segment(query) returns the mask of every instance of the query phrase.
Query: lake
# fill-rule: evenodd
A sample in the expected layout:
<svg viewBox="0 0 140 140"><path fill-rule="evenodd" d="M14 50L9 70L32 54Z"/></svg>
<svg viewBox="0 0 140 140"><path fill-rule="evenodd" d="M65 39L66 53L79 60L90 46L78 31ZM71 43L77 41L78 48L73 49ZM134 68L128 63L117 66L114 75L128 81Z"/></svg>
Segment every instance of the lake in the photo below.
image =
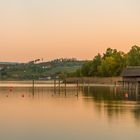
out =
<svg viewBox="0 0 140 140"><path fill-rule="evenodd" d="M33 90L33 87L25 87L19 86L11 87L11 83L9 86L1 87L0 88L0 140L126 140L140 140L140 102L138 98L137 99L133 93L127 97L125 95L117 86L116 88L110 87L85 87L78 90L78 92L76 88L68 88L66 91L62 88L60 92L58 91L54 92L53 88L37 87Z"/></svg>

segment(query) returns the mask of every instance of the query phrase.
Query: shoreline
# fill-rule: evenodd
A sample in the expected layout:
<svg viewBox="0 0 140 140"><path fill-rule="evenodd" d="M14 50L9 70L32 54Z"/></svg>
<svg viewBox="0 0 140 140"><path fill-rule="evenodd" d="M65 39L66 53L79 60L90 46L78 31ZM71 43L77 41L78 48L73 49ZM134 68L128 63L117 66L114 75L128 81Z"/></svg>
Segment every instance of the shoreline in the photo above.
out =
<svg viewBox="0 0 140 140"><path fill-rule="evenodd" d="M67 88L70 87L119 87L122 85L118 82L122 81L122 77L74 77L70 78L66 78L65 81L65 82L61 80L60 81L60 85L62 88L66 86ZM35 87L46 87L46 88L48 87L53 88L55 86L54 83L58 86L59 84L59 80L28 80L1 80L0 83L0 87L11 87L9 86L14 87L32 87L33 84L33 82Z"/></svg>
<svg viewBox="0 0 140 140"><path fill-rule="evenodd" d="M30 82L28 81L15 81L11 82L13 81L7 82L9 81L1 82L0 80L0 88L4 88L5 86L5 88L10 87L16 88L20 87L27 88L25 87L30 88L34 87L37 88L59 88L59 87L60 86L61 89L62 88L75 88L90 87L121 87L121 85L119 84L106 84L90 83L82 83L84 84L80 83L78 84L76 83L66 83L66 84L62 82L61 83L60 85L59 84L58 82L55 86L54 83L50 82L52 83L48 82L40 82L38 81L33 84L30 80Z"/></svg>
<svg viewBox="0 0 140 140"><path fill-rule="evenodd" d="M72 83L87 84L103 84L101 85L106 84L108 84L111 85L109 84L113 85L111 84L115 85L113 84L117 85L121 80L122 82L122 77L69 77L71 78L66 78L66 83Z"/></svg>

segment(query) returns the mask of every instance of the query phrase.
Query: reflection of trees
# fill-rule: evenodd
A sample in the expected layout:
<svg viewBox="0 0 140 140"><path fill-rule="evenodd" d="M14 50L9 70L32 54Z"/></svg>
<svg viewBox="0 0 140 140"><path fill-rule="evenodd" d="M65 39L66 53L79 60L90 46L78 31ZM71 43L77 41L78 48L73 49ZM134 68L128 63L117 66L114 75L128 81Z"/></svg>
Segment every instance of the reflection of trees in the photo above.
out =
<svg viewBox="0 0 140 140"><path fill-rule="evenodd" d="M124 96L123 98L123 94L116 93L116 94L114 93L112 88L100 87L93 87L92 89L91 87L89 91L86 87L84 90L83 95L86 97L92 97L95 102L108 102L112 101L110 102L115 101L119 101L123 100Z"/></svg>
<svg viewBox="0 0 140 140"><path fill-rule="evenodd" d="M94 103L95 107L98 111L99 113L103 113L101 111L103 110L105 114L109 119L110 120L121 117L127 112L128 113L133 113L135 118L140 121L140 106L138 106L136 105L136 98L135 94L129 94L129 97L126 99L123 92L119 89L116 89L112 87L93 87L92 89L91 87L89 91L86 87L84 90L83 95L86 97L91 97ZM133 107L135 109L132 111ZM134 101L135 101L135 102L131 102Z"/></svg>

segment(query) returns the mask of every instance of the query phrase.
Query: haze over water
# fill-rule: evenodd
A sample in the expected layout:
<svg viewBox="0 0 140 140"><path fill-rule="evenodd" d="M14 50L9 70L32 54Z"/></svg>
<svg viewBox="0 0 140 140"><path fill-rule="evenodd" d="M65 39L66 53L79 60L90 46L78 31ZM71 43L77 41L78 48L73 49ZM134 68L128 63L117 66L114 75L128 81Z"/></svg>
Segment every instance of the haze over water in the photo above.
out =
<svg viewBox="0 0 140 140"><path fill-rule="evenodd" d="M0 139L5 140L13 140L17 139L24 140L74 140L89 140L93 139L98 140L118 140L122 139L133 140L139 140L140 120L140 103L138 99L137 101L134 95L127 98L124 97L124 93L123 95L118 88L114 93L114 88L104 87L93 87L89 89L87 88L79 90L79 96L77 97L77 92L75 89L71 89L67 90L67 94L65 95L64 91L54 93L54 89L42 88L35 88L34 93L32 88L14 88L10 91L9 88L0 88L0 109L1 113L0 118Z"/></svg>

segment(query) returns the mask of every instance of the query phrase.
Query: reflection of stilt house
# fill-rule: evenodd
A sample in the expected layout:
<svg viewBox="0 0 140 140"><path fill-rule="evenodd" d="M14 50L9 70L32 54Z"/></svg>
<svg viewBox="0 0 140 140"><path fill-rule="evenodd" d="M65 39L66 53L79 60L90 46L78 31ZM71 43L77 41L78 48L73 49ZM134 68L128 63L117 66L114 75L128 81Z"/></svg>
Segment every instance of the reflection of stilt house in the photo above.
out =
<svg viewBox="0 0 140 140"><path fill-rule="evenodd" d="M122 75L123 79L123 85L124 89L128 90L129 91L133 91L131 90L135 91L135 92L138 96L140 89L139 91L140 85L140 66L130 66L128 67L124 70Z"/></svg>

